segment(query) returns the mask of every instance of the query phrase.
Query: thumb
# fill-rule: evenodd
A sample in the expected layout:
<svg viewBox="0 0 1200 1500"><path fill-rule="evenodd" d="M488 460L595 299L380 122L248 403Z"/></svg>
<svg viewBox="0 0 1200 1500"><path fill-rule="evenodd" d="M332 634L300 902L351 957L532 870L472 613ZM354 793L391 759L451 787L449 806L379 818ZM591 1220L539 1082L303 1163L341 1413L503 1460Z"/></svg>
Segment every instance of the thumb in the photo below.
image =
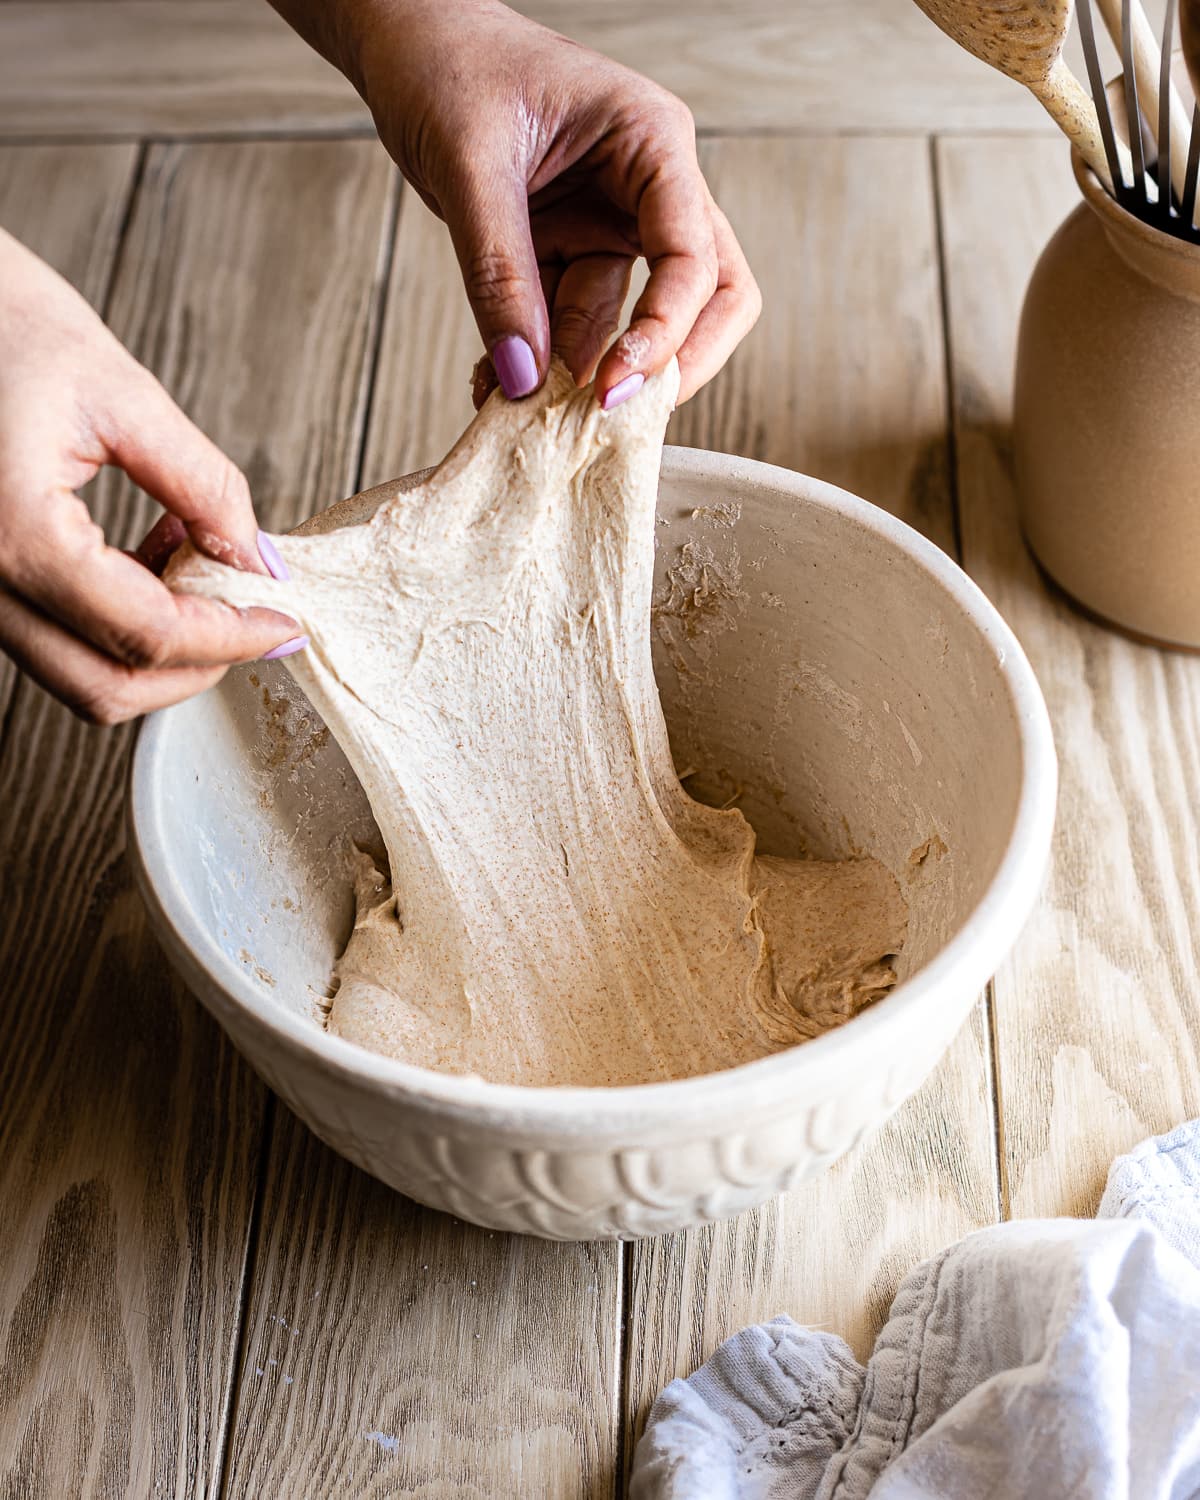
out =
<svg viewBox="0 0 1200 1500"><path fill-rule="evenodd" d="M246 479L234 463L182 412L154 376L135 362L126 379L116 383L103 431L109 459L183 524L196 547L217 560L253 572L268 572L259 553L258 528Z"/></svg>
<svg viewBox="0 0 1200 1500"><path fill-rule="evenodd" d="M549 362L549 321L531 234L526 184L511 167L479 163L458 182L456 196L442 206L475 319L504 394L511 400L528 394L542 384Z"/></svg>

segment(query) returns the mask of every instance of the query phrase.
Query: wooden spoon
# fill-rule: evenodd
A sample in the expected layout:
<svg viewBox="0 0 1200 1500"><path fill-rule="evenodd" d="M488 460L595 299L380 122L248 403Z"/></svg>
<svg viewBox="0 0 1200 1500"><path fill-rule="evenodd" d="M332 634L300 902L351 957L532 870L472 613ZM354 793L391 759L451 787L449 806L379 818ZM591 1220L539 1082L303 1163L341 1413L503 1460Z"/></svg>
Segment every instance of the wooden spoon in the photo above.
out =
<svg viewBox="0 0 1200 1500"><path fill-rule="evenodd" d="M1094 104L1061 57L1071 18L1072 0L915 0L922 10L950 37L975 56L1030 89L1111 192L1112 185Z"/></svg>
<svg viewBox="0 0 1200 1500"><path fill-rule="evenodd" d="M1197 101L1200 102L1200 0L1180 0L1180 27L1182 48L1187 68Z"/></svg>

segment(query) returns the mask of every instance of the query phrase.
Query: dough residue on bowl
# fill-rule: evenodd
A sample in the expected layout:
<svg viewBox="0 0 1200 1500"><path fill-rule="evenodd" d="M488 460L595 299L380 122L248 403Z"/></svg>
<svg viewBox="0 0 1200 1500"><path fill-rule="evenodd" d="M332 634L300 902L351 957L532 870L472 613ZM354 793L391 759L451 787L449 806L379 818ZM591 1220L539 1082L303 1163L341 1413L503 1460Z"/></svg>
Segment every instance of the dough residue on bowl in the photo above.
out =
<svg viewBox="0 0 1200 1500"><path fill-rule="evenodd" d="M388 869L357 856L357 922L338 969L329 1029L364 1046L433 1069L528 1085L619 1085L678 1078L729 1068L802 1041L847 1019L894 984L893 958L903 943L907 913L895 879L874 859L817 863L755 856L753 831L737 809L718 810L691 800L676 777L651 666L650 625L655 505L662 438L679 382L674 365L609 414L555 362L541 391L518 403L494 394L445 461L416 487L391 495L366 517L334 507L324 528L278 539L289 582L239 572L188 550L167 574L173 588L280 609L298 620L312 644L286 662L359 774L387 847Z"/></svg>

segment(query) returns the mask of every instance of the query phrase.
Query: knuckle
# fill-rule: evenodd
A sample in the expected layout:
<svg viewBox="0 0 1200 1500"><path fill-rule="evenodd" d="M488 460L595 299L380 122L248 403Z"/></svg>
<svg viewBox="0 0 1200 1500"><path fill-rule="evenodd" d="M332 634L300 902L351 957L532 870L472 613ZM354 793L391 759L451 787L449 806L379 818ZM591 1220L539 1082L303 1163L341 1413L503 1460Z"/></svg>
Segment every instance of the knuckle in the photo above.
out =
<svg viewBox="0 0 1200 1500"><path fill-rule="evenodd" d="M527 282L508 257L501 252L484 250L469 256L463 268L463 279L468 298L476 305L502 307L520 299L527 289Z"/></svg>
<svg viewBox="0 0 1200 1500"><path fill-rule="evenodd" d="M129 437L137 423L146 421L146 413L156 416L164 400L168 399L165 389L155 375L119 343L115 350L108 350L105 367L107 378L105 397L96 414L100 430L111 446Z"/></svg>
<svg viewBox="0 0 1200 1500"><path fill-rule="evenodd" d="M251 502L249 484L242 470L230 459L222 453L219 458L219 466L215 487L217 503L224 514L233 511L241 511L250 506Z"/></svg>
<svg viewBox="0 0 1200 1500"><path fill-rule="evenodd" d="M572 305L556 310L554 324L555 342L573 343L600 335L607 335L615 325L615 318L608 313L586 305Z"/></svg>
<svg viewBox="0 0 1200 1500"><path fill-rule="evenodd" d="M659 108L667 124L694 139L695 133L695 121L693 111L679 96L660 86L657 91Z"/></svg>
<svg viewBox="0 0 1200 1500"><path fill-rule="evenodd" d="M194 485L197 514L188 527L193 539L210 555L220 561L232 562L236 560L236 547L229 538L242 532L247 516L252 515L252 505L248 481L238 466L213 445L209 450L213 467L204 472L201 483Z"/></svg>
<svg viewBox="0 0 1200 1500"><path fill-rule="evenodd" d="M112 628L105 644L112 655L126 667L136 670L151 670L160 669L170 664L172 643L168 632L159 627L152 628L140 625Z"/></svg>
<svg viewBox="0 0 1200 1500"><path fill-rule="evenodd" d="M671 99L672 115L677 128L687 135L690 141L694 142L696 135L696 125L693 111L684 101L672 95Z"/></svg>
<svg viewBox="0 0 1200 1500"><path fill-rule="evenodd" d="M135 717L137 712L132 703L128 684L118 671L95 681L73 687L63 695L67 705L83 721L96 726L111 727Z"/></svg>
<svg viewBox="0 0 1200 1500"><path fill-rule="evenodd" d="M757 322L763 308L763 298L761 290L757 282L753 276L749 276L745 283L739 288L740 296L747 319L751 325Z"/></svg>

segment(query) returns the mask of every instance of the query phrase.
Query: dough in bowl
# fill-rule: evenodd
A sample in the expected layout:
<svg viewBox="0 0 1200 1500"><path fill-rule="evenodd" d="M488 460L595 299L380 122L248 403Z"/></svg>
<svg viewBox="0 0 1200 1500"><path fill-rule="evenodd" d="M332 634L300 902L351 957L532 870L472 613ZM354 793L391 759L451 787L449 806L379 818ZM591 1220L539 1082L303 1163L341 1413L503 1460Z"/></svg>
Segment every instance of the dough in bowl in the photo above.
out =
<svg viewBox="0 0 1200 1500"><path fill-rule="evenodd" d="M233 570L187 548L167 572L172 588L281 609L299 621L312 643L286 664L345 750L365 789L387 849L388 869L356 850L357 922L337 969L329 1029L363 1046L432 1069L527 1085L625 1085L723 1070L795 1044L847 1019L894 984L892 960L905 938L906 909L891 873L871 858L836 863L755 857L753 831L737 809L716 810L690 799L675 774L651 664L650 625L655 508L662 439L679 381L674 364L610 414L556 362L540 392L516 403L494 393L444 462L418 485L368 506L348 500L277 544L291 575L286 583Z"/></svg>

